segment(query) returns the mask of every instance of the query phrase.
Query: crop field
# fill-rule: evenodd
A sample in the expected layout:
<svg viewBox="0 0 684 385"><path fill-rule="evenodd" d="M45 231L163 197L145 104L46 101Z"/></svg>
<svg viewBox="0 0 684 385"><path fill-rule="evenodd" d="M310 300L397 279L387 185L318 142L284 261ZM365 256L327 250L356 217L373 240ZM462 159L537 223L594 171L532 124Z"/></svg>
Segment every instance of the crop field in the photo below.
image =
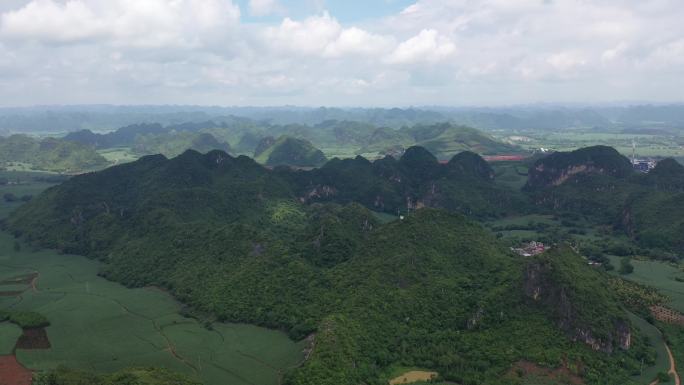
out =
<svg viewBox="0 0 684 385"><path fill-rule="evenodd" d="M52 251L27 251L29 247L22 247L22 251L13 251L14 240L4 232L0 237L0 278L4 280L34 272L38 273L35 290L29 284L24 286L22 295L0 297L0 308L38 312L46 316L52 324L46 329L52 348L43 350L17 349L16 355L20 363L33 370L44 370L63 365L77 369L109 372L132 366L161 366L184 373L209 385L277 384L283 371L298 364L303 358L304 343L294 343L283 333L248 325L226 324L215 323L209 330L195 320L179 316L180 305L164 292L153 288L129 289L97 276L99 263L80 256L60 255ZM5 324L0 324L0 349L5 350L10 343L4 340L5 330L17 334Z"/></svg>
<svg viewBox="0 0 684 385"><path fill-rule="evenodd" d="M658 135L612 132L586 132L569 130L565 132L530 133L526 136L525 140L517 143L525 148L536 149L542 147L551 149L555 151L569 151L583 147L598 145L604 145L613 147L625 156L632 156L632 139L636 142L637 156L648 157L684 157L684 148L681 144L681 137L677 140L671 135Z"/></svg>
<svg viewBox="0 0 684 385"><path fill-rule="evenodd" d="M17 326L8 322L2 322L0 325L0 355L4 355L11 354L16 343L18 338L22 333L21 329Z"/></svg>
<svg viewBox="0 0 684 385"><path fill-rule="evenodd" d="M119 164L131 162L137 160L139 157L132 153L131 149L126 147L121 148L112 148L108 149L98 150L98 153L102 156L108 161L114 164Z"/></svg>
<svg viewBox="0 0 684 385"><path fill-rule="evenodd" d="M632 264L634 267L634 272L623 277L634 281L640 283L657 288L660 292L668 296L670 299L668 306L680 312L684 312L684 282L680 282L676 280L677 277L684 278L684 273L679 266L668 263L650 260L642 260L632 259ZM620 257L611 256L611 262L615 267L620 265Z"/></svg>
<svg viewBox="0 0 684 385"><path fill-rule="evenodd" d="M630 320L634 326L638 327L642 335L645 335L649 340L656 351L657 355L655 364L651 366L643 368L641 374L632 378L636 381L643 384L650 384L653 379L655 379L659 372L668 372L670 365L668 355L665 346L665 342L661 333L656 327L643 319L633 314L628 313Z"/></svg>

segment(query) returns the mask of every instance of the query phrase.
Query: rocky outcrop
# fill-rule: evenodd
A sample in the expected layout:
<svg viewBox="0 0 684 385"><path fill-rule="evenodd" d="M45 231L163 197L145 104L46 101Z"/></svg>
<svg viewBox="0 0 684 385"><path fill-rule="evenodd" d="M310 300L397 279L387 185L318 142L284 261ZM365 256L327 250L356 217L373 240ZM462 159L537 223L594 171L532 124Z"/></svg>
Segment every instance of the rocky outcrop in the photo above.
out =
<svg viewBox="0 0 684 385"><path fill-rule="evenodd" d="M300 201L304 203L313 200L323 198L328 198L337 195L337 190L333 187L326 185L317 186L310 190L306 192L304 196L300 197Z"/></svg>
<svg viewBox="0 0 684 385"><path fill-rule="evenodd" d="M557 152L539 160L529 169L526 189L530 190L558 186L566 182L574 176L587 174L606 175L619 178L626 177L633 172L632 167L628 159L618 153L615 149L604 146L594 146L570 152Z"/></svg>
<svg viewBox="0 0 684 385"><path fill-rule="evenodd" d="M523 287L525 296L532 302L544 308L548 311L559 328L565 332L571 340L587 344L594 350L607 353L611 353L617 349L628 349L631 345L631 333L629 324L624 318L611 318L610 330L597 330L597 326L592 324L592 320L583 319L579 311L581 304L575 302L576 295L574 295L572 286L558 282L554 265L546 260L538 259L528 264L525 269Z"/></svg>

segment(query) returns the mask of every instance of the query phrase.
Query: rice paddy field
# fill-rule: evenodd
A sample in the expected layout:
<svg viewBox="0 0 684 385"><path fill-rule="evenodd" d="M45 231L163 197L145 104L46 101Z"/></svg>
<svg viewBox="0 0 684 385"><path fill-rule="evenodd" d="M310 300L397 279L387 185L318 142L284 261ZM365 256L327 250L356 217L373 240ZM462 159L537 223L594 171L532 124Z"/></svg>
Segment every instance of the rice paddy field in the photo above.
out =
<svg viewBox="0 0 684 385"><path fill-rule="evenodd" d="M0 292L5 292L0 298L0 309L38 312L46 316L52 324L46 328L50 349L16 349L16 357L22 365L32 370L46 370L62 365L72 368L101 372L111 372L132 366L160 366L183 373L208 385L277 385L284 371L299 364L303 359L304 342L293 342L284 333L250 325L215 323L209 328L199 321L179 315L181 305L165 292L154 288L130 289L99 277L100 263L81 256L59 254L50 250L36 251L25 245L15 251L15 240L8 234L0 232ZM0 355L11 354L22 331L15 325L5 322L0 324ZM0 187L0 195L9 192L34 195L51 185L47 183L27 183ZM9 203L2 200L0 204L0 218L4 217L21 203ZM32 283L16 279L37 273L37 279Z"/></svg>

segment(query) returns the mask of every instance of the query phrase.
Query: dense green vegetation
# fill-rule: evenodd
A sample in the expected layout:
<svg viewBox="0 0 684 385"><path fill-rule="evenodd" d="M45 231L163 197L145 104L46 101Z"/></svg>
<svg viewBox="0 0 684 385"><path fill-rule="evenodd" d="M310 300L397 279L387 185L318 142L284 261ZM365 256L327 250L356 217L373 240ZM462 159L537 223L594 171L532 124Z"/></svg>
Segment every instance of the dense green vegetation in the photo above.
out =
<svg viewBox="0 0 684 385"><path fill-rule="evenodd" d="M492 169L475 153L461 153L442 165L427 150L414 146L398 160L390 157L372 163L362 158L332 161L313 171L267 170L245 157L234 158L217 150L204 155L189 151L174 159L152 156L94 174L79 176L46 192L19 209L7 222L8 229L32 243L101 259L107 263L101 274L130 286L156 285L168 289L197 315L215 317L220 321L244 322L286 330L295 341L314 334L314 350L304 365L286 375L287 384L385 383L389 366L430 368L440 373L443 379L463 384L510 383L500 377L513 363L524 359L550 368L568 364L590 384L631 383L629 378L651 354L647 342L633 329L630 350L621 349L630 326L615 297L606 289L609 278L566 247L544 256L527 259L513 255L486 230L462 216L420 207L437 207L478 217L495 216L525 207L524 196L494 182ZM412 210L406 219L381 224L374 213L353 202L391 213L406 207Z"/></svg>
<svg viewBox="0 0 684 385"><path fill-rule="evenodd" d="M0 323L7 320L24 329L40 328L49 326L50 324L49 320L43 315L37 312L25 311L6 311L0 309Z"/></svg>
<svg viewBox="0 0 684 385"><path fill-rule="evenodd" d="M225 142L220 142L212 135L208 133L197 133L181 131L161 134L136 135L132 150L138 155L157 154L162 154L168 157L174 157L179 155L189 149L204 153L214 150L221 150L225 152L230 152L230 146Z"/></svg>
<svg viewBox="0 0 684 385"><path fill-rule="evenodd" d="M318 167L324 164L327 160L323 153L306 140L293 138L285 136L279 138L267 137L262 139L257 146L254 153L254 159L258 162L270 166L286 165L304 167Z"/></svg>
<svg viewBox="0 0 684 385"><path fill-rule="evenodd" d="M684 167L672 160L661 161L649 174L641 174L631 171L629 161L614 150L599 146L566 153L557 153L538 160L530 169L530 177L526 187L537 206L591 217L594 222L609 225L627 235L641 247L658 250L657 255L662 258L676 259L676 253L684 252L684 190Z"/></svg>
<svg viewBox="0 0 684 385"><path fill-rule="evenodd" d="M52 138L38 139L23 135L13 135L8 137L0 137L0 167L7 167L17 163L29 164L32 169L46 171L74 173L107 167L108 162L91 148L64 140Z"/></svg>
<svg viewBox="0 0 684 385"><path fill-rule="evenodd" d="M260 163L271 165L285 164L307 166L318 166L325 162L325 157L348 158L360 154L374 159L388 154L399 155L406 149L416 144L425 147L441 159L447 159L462 151L470 151L482 154L521 152L517 147L500 141L485 133L469 127L449 123L429 124L419 124L398 128L392 128L361 122L330 120L311 125L299 124L275 124L242 119L232 118L218 123L211 121L168 125L154 124L139 124L123 127L115 131L104 134L83 130L67 134L64 139L100 149L131 147L139 155L162 153L168 156L175 156L187 149L195 149L201 152L206 152L211 149L232 150L238 154L254 155ZM273 159L268 162L274 149ZM289 159L296 155L300 158ZM211 140L208 134L216 139Z"/></svg>

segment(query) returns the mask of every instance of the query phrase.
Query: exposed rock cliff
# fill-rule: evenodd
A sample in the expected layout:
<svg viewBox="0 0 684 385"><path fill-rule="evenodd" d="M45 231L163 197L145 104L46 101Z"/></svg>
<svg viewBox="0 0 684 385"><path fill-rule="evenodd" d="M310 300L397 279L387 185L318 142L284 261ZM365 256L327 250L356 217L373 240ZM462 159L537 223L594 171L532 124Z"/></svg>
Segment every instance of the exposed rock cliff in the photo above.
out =
<svg viewBox="0 0 684 385"><path fill-rule="evenodd" d="M607 175L620 178L626 177L633 173L632 167L628 159L621 155L614 148L603 146L593 146L570 152L557 152L538 160L529 170L526 189L530 190L561 185L574 176L582 174L592 174Z"/></svg>
<svg viewBox="0 0 684 385"><path fill-rule="evenodd" d="M601 289L603 277L600 273L589 267L569 247L561 247L560 250L545 253L530 260L525 269L523 287L526 297L548 311L559 327L566 332L571 339L586 343L594 350L610 353L618 349L629 349L631 342L631 331L626 317L606 291Z"/></svg>

